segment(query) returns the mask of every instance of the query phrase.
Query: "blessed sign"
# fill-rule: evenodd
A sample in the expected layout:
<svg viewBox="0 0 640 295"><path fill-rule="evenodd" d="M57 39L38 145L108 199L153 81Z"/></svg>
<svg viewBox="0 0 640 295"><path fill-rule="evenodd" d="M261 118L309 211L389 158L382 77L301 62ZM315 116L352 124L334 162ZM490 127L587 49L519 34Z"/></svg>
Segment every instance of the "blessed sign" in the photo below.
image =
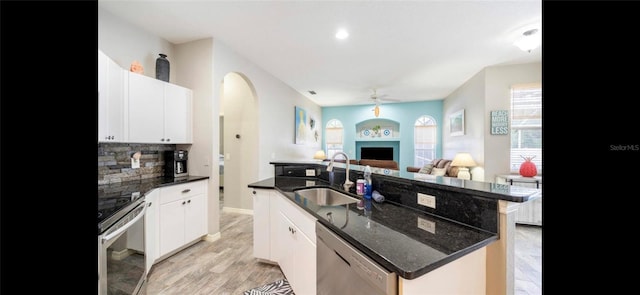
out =
<svg viewBox="0 0 640 295"><path fill-rule="evenodd" d="M500 110L496 111L491 111L491 135L503 135L508 134L509 130L509 122L508 124L509 115L507 110Z"/></svg>

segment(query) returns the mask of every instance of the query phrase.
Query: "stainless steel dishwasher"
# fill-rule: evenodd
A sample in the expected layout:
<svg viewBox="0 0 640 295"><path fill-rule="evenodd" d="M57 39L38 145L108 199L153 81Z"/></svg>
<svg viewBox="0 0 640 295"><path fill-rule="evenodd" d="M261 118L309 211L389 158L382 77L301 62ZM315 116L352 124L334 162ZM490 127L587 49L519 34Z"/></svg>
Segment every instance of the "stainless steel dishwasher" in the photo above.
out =
<svg viewBox="0 0 640 295"><path fill-rule="evenodd" d="M373 295L382 294L387 295L394 294L398 294L397 285L397 276L395 272L391 272L382 267L345 241L319 222L316 220L317 250L317 295L324 295L346 294L353 295Z"/></svg>

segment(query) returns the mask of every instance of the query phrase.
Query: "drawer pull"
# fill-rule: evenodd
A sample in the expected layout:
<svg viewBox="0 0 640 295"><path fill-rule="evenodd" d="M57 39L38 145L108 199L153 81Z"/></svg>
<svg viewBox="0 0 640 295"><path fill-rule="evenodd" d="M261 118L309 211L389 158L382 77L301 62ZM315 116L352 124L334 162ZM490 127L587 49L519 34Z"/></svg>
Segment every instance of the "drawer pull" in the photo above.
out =
<svg viewBox="0 0 640 295"><path fill-rule="evenodd" d="M187 193L191 191L190 189L186 189L181 192L183 193Z"/></svg>

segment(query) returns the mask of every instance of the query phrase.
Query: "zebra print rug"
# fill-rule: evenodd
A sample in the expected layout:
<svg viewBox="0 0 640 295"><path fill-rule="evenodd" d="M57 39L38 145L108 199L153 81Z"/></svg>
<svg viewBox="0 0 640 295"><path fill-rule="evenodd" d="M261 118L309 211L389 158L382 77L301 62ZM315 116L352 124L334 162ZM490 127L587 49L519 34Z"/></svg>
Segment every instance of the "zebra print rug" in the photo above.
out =
<svg viewBox="0 0 640 295"><path fill-rule="evenodd" d="M285 278L277 281L267 284L263 286L254 288L250 290L244 292L243 295L295 295L288 282Z"/></svg>

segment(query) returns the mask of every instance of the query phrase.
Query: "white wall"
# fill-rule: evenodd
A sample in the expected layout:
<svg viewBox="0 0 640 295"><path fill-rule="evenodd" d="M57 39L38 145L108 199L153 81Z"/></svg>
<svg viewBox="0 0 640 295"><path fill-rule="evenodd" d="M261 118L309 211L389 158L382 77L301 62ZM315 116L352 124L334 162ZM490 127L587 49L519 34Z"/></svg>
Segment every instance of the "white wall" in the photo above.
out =
<svg viewBox="0 0 640 295"><path fill-rule="evenodd" d="M207 38L174 46L174 59L179 66L176 71L176 83L193 90L193 144L183 148L189 150L189 174L204 176L210 176L208 184L209 200L208 204L209 226L209 234L219 233L219 178L218 153L219 129L215 127L218 121L216 116L211 115L219 113L219 105L213 103L212 69L213 65L212 51L213 47L213 38Z"/></svg>
<svg viewBox="0 0 640 295"><path fill-rule="evenodd" d="M320 142L306 145L294 145L294 107L299 106L307 110L307 114L316 118L318 126L324 126L321 120L321 108L298 92L240 55L218 40L214 40L214 81L222 81L227 73L236 72L246 77L254 87L259 109L259 151L257 167L258 167L257 181L273 176L274 172L273 166L269 162L275 160L313 159L313 154L320 148ZM215 89L214 94L214 100L220 101L220 89ZM225 188L231 184L232 179L225 178ZM214 83L214 87L220 87L219 83Z"/></svg>
<svg viewBox="0 0 640 295"><path fill-rule="evenodd" d="M176 72L180 65L174 61L174 49L173 44L165 40L122 20L116 16L105 10L98 8L98 48L122 67L128 70L132 62L136 60L142 64L144 71L143 75L155 78L155 62L161 52L165 54L170 62L170 82L176 84Z"/></svg>
<svg viewBox="0 0 640 295"><path fill-rule="evenodd" d="M484 134L483 130L484 122L484 107L485 99L484 95L485 83L484 70L475 75L466 82L445 99L443 105L443 152L442 157L446 159L453 159L456 153L461 152L468 152L479 166L483 166L485 161L484 154ZM449 116L455 112L464 109L464 135L458 136L450 136L450 127Z"/></svg>
<svg viewBox="0 0 640 295"><path fill-rule="evenodd" d="M457 152L469 152L478 165L483 168L484 181L495 182L495 176L499 174L509 174L510 142L510 135L490 135L490 112L496 110L510 110L510 85L538 82L542 82L542 64L538 62L524 64L487 67L472 77L444 100L443 109L444 124L443 131L443 158L452 159ZM453 137L449 135L449 115L460 109L465 109L465 135Z"/></svg>
<svg viewBox="0 0 640 295"><path fill-rule="evenodd" d="M485 103L484 118L484 138L485 159L492 159L485 164L485 173L486 181L495 182L495 176L501 174L509 174L510 170L509 164L510 146L510 135L490 135L490 112L494 110L508 110L511 115L510 104L511 97L510 90L511 85L542 82L542 63L538 62L534 63L489 67L485 69L486 75Z"/></svg>

